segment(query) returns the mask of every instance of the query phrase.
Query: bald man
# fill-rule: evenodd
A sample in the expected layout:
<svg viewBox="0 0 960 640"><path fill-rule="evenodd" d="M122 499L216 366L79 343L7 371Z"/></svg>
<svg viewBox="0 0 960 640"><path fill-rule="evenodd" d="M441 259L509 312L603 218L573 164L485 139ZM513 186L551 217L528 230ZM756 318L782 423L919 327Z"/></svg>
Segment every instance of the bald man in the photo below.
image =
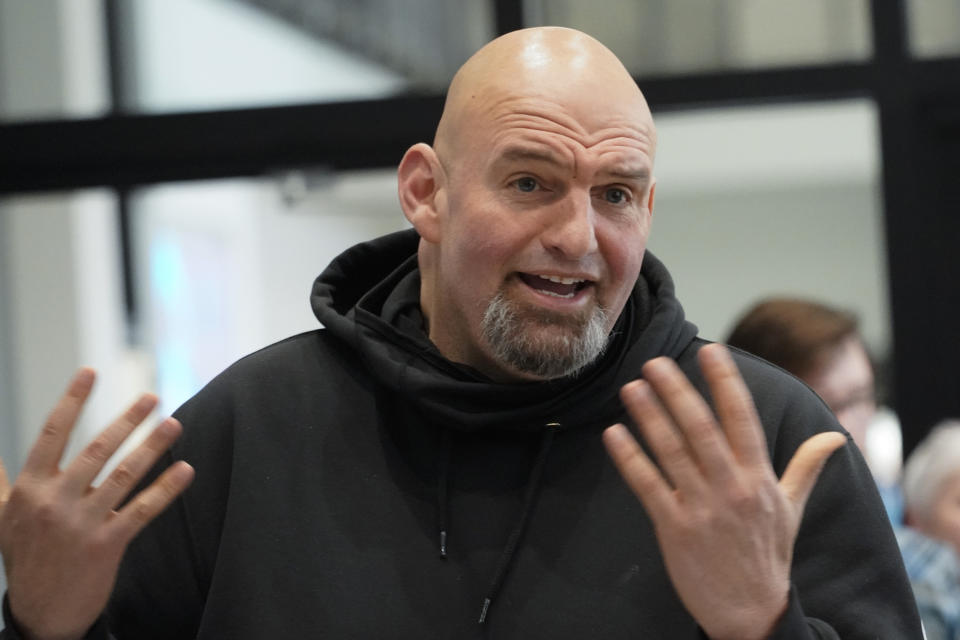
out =
<svg viewBox="0 0 960 640"><path fill-rule="evenodd" d="M917 614L887 519L863 461L828 410L804 385L759 361L704 342L684 317L666 268L645 250L653 213L655 131L648 107L628 72L610 51L582 32L542 27L505 35L483 48L455 75L434 143L413 145L398 167L400 206L415 229L360 244L341 255L316 279L311 300L322 329L280 342L234 364L167 420L97 488L90 485L106 458L156 403L145 395L62 471L58 465L67 436L93 382L92 371L80 371L54 412L13 487L0 516L0 543L9 579L6 638L262 639L267 638L764 638L920 638ZM129 502L122 499L146 473Z"/></svg>

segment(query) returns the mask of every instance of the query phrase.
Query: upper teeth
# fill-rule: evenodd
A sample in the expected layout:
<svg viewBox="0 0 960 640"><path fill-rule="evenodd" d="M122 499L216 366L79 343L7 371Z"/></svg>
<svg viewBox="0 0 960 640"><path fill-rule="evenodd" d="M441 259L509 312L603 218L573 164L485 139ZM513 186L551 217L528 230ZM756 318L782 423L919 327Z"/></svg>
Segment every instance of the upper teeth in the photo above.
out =
<svg viewBox="0 0 960 640"><path fill-rule="evenodd" d="M539 276L542 278L552 282L568 285L582 282L584 281L576 278L569 278L553 276Z"/></svg>

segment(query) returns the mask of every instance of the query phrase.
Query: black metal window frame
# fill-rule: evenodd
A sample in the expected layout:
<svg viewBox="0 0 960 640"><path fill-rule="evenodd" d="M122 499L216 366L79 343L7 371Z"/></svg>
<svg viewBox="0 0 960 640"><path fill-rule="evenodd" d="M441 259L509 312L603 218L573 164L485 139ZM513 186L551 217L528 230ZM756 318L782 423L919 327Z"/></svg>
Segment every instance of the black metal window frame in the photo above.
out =
<svg viewBox="0 0 960 640"><path fill-rule="evenodd" d="M904 424L905 450L910 450L937 418L960 414L960 342L935 320L960 318L957 247L960 242L960 187L952 187L960 155L960 58L918 59L909 56L905 0L870 0L873 58L864 62L676 75L672 77L637 78L654 112L733 105L812 101L866 97L875 101L879 113L882 166L882 187L893 326L894 402ZM305 166L341 170L394 167L410 144L431 139L444 101L441 94L399 96L379 100L153 115L114 113L103 118L0 124L0 195L106 186L119 190L123 229L130 218L125 196L132 187L160 182L263 175ZM492 0L498 34L523 27L523 1ZM116 41L116 0L107 0L111 37L113 97L119 97L121 80ZM128 286L128 305L133 309L133 289Z"/></svg>

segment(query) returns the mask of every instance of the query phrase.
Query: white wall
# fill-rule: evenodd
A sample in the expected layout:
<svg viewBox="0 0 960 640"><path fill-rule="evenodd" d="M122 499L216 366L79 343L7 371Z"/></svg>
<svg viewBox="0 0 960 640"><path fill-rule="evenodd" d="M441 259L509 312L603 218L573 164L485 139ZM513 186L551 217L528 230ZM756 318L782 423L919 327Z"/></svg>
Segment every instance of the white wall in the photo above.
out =
<svg viewBox="0 0 960 640"><path fill-rule="evenodd" d="M12 120L23 120L58 117L101 116L108 108L108 97L102 0L44 0L38 1L0 0L0 118Z"/></svg>
<svg viewBox="0 0 960 640"><path fill-rule="evenodd" d="M395 173L391 170L321 177L320 184L289 200L277 179L238 179L164 185L141 190L134 199L143 324L141 328L144 343L156 360L158 390L169 413L233 361L272 342L319 326L311 311L308 297L314 277L339 253L350 245L407 226L397 204Z"/></svg>
<svg viewBox="0 0 960 640"><path fill-rule="evenodd" d="M16 471L50 407L77 366L87 364L115 370L124 339L120 305L114 200L107 192L93 191L12 197L0 201L4 235L0 249L4 266L3 313L8 343L2 353L10 380L10 392L15 398L10 410L3 412L4 430L18 432L16 448L0 452L7 465ZM5 119L88 116L104 112L106 104L102 3L96 0L29 2L2 0L0 4L0 115ZM79 441L116 411L116 403L108 411L101 400L95 399L78 428ZM102 396L116 395L111 374L104 374L98 387Z"/></svg>
<svg viewBox="0 0 960 640"><path fill-rule="evenodd" d="M10 307L12 296L11 288L13 284L8 277L0 276L0 309L0 459L6 460L8 464L14 462L11 458L13 453L19 450L19 431L16 426L16 418L19 414L16 395L13 390L14 374L11 352L13 346ZM0 274L10 274L7 248L10 235L8 217L0 213Z"/></svg>
<svg viewBox="0 0 960 640"><path fill-rule="evenodd" d="M688 315L708 338L722 340L747 306L767 295L798 295L816 298L857 312L868 345L877 356L886 356L891 345L885 250L880 203L876 109L868 100L838 102L735 108L658 115L659 146L656 164L657 189L651 248L670 267Z"/></svg>

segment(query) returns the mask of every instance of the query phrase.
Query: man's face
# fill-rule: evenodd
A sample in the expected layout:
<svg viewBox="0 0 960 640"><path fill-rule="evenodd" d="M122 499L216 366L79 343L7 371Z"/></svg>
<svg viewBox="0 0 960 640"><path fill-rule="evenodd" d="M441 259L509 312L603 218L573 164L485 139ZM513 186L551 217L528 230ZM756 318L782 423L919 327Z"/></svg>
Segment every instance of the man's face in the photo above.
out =
<svg viewBox="0 0 960 640"><path fill-rule="evenodd" d="M440 156L446 175L436 281L436 303L429 333L442 352L453 360L469 364L496 379L544 379L570 374L598 356L638 277L650 227L653 186L652 169L653 123L628 108L607 102L599 96L530 97L506 94L489 99L473 118L454 157Z"/></svg>
<svg viewBox="0 0 960 640"><path fill-rule="evenodd" d="M824 365L807 378L807 382L823 399L834 412L838 421L851 435L862 451L866 451L866 435L868 427L876 412L873 369L868 356L859 339L855 337L850 337L840 344Z"/></svg>

